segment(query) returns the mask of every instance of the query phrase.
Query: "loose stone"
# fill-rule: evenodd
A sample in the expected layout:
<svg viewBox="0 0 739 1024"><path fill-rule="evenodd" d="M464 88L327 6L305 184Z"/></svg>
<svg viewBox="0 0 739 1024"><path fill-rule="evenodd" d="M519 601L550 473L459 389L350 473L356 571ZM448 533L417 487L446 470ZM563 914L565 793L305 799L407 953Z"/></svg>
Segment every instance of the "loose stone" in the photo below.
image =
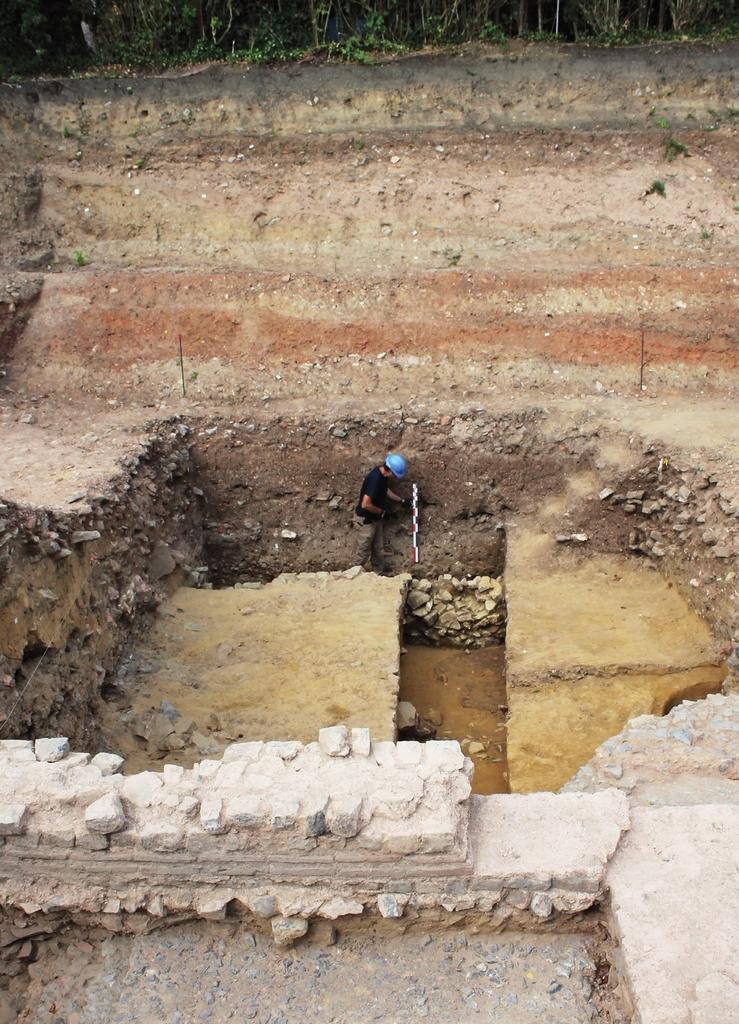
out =
<svg viewBox="0 0 739 1024"><path fill-rule="evenodd" d="M348 756L350 752L349 733L346 726L341 725L323 728L319 732L319 745L322 752L331 757L343 757Z"/></svg>
<svg viewBox="0 0 739 1024"><path fill-rule="evenodd" d="M278 947L290 947L307 934L308 928L308 922L305 918L291 917L287 918L281 916L277 917L273 917L271 923L272 932L275 943Z"/></svg>
<svg viewBox="0 0 739 1024"><path fill-rule="evenodd" d="M530 908L532 913L537 917L544 919L548 918L552 914L553 908L553 904L551 899L546 893L535 893L531 900Z"/></svg>
<svg viewBox="0 0 739 1024"><path fill-rule="evenodd" d="M385 918L399 918L403 916L404 907L407 902L407 897L400 897L395 894L384 893L378 896L378 908L381 915Z"/></svg>
<svg viewBox="0 0 739 1024"><path fill-rule="evenodd" d="M113 793L108 793L87 807L85 814L85 822L88 829L93 832L101 834L111 834L119 831L125 827L126 819L122 804L117 794Z"/></svg>
<svg viewBox="0 0 739 1024"><path fill-rule="evenodd" d="M25 830L25 820L27 812L27 806L24 804L15 804L11 805L0 805L0 836L14 836L23 834Z"/></svg>
<svg viewBox="0 0 739 1024"><path fill-rule="evenodd" d="M41 738L35 741L34 750L38 761L53 763L62 760L69 752L70 748L68 739L65 737L55 737L53 738Z"/></svg>

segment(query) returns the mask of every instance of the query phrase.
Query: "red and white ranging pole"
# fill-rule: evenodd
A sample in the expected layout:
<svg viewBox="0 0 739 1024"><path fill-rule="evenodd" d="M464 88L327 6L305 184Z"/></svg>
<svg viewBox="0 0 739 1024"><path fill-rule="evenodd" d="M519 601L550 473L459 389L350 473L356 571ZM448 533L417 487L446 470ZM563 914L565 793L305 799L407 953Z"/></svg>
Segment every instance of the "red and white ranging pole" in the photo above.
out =
<svg viewBox="0 0 739 1024"><path fill-rule="evenodd" d="M418 488L415 482L412 486L412 548L413 562L416 563L420 562L418 539Z"/></svg>

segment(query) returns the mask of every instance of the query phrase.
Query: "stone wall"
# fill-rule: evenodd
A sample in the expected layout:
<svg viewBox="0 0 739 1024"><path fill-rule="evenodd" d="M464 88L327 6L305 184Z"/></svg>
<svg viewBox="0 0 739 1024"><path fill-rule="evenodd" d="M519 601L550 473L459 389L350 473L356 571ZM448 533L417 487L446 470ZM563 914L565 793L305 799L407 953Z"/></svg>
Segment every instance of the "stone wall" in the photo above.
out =
<svg viewBox="0 0 739 1024"><path fill-rule="evenodd" d="M124 642L142 626L167 591L179 580L200 549L201 496L191 474L189 427L174 422L142 441L125 461L118 476L95 493L70 494L64 508L25 508L0 497L0 726L13 708L13 716L1 735L5 738L59 730L85 748L94 744L96 732L94 717L103 685L113 677Z"/></svg>
<svg viewBox="0 0 739 1024"><path fill-rule="evenodd" d="M263 742L232 744L221 761L201 761L191 770L167 764L162 773L120 774L121 759L115 755L71 753L64 737L0 743L0 769L6 784L0 815L0 875L3 905L31 914L63 909L104 915L110 924L141 909L155 916L188 912L218 917L241 911L275 919L277 932L286 918L337 917L373 910L387 917L430 908L493 915L501 925L516 912L527 911L536 919L581 912L602 898L605 867L628 823L625 798L615 792L558 797L542 793L530 798L470 798L471 764L455 742L371 742L368 730L338 726L321 730L318 743Z"/></svg>
<svg viewBox="0 0 739 1024"><path fill-rule="evenodd" d="M424 643L465 647L483 647L493 643L504 643L506 614L503 579L485 575L468 578L459 578L447 573L436 579L412 579L406 600L405 629L408 638L420 640Z"/></svg>

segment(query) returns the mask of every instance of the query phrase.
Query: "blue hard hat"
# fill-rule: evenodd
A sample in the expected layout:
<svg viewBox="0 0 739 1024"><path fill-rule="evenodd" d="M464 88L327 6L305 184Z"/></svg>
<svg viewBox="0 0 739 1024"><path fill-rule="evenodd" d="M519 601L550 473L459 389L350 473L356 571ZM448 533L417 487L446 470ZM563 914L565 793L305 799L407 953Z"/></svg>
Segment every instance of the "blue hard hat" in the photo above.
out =
<svg viewBox="0 0 739 1024"><path fill-rule="evenodd" d="M405 458L401 455L397 453L389 453L385 460L385 467L391 471L396 478L401 479L405 477L407 470L407 466Z"/></svg>

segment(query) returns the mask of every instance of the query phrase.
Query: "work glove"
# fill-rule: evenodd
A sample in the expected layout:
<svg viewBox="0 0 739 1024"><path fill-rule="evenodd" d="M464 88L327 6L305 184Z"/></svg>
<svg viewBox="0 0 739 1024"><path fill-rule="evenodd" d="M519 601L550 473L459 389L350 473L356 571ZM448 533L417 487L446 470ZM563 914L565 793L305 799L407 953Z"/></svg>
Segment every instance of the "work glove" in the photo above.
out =
<svg viewBox="0 0 739 1024"><path fill-rule="evenodd" d="M404 498L401 502L402 508L408 510L412 508L412 501L408 498Z"/></svg>

